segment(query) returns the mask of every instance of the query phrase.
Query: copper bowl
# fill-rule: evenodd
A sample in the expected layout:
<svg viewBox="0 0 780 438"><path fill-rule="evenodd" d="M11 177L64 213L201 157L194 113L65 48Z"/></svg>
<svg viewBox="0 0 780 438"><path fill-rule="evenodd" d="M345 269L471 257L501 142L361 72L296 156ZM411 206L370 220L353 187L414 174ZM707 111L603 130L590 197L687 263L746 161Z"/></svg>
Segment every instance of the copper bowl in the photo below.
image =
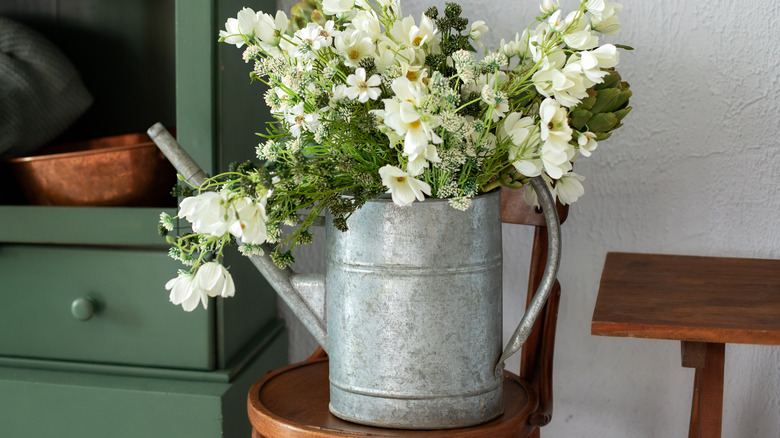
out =
<svg viewBox="0 0 780 438"><path fill-rule="evenodd" d="M176 171L145 133L134 133L59 145L43 149L33 156L5 160L6 167L28 204L66 206L137 206L160 207L175 206L175 199L169 194L176 181Z"/></svg>

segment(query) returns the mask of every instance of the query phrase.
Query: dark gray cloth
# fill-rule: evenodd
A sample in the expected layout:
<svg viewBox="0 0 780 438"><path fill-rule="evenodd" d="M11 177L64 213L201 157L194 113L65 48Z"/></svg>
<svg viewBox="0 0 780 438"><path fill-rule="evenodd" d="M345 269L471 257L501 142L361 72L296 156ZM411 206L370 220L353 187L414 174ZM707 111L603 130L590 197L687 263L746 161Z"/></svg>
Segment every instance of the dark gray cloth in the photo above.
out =
<svg viewBox="0 0 780 438"><path fill-rule="evenodd" d="M0 157L14 157L23 156L46 144L62 133L80 117L92 103L92 97L83 84L74 66L56 46L34 30L15 21L0 17Z"/></svg>

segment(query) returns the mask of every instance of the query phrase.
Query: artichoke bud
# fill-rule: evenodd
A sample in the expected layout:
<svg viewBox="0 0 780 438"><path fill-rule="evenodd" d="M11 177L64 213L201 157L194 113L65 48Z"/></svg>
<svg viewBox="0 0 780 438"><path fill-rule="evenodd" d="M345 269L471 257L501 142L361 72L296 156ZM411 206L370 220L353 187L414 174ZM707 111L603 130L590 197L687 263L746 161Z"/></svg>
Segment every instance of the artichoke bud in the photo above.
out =
<svg viewBox="0 0 780 438"><path fill-rule="evenodd" d="M621 81L620 75L613 69L608 69L609 73L604 77L604 81L587 90L589 96L585 98L576 106L571 108L569 113L571 126L581 132L589 131L595 134L598 141L604 140L610 136L609 132L621 126L621 121L632 109L627 105L632 94L628 83Z"/></svg>

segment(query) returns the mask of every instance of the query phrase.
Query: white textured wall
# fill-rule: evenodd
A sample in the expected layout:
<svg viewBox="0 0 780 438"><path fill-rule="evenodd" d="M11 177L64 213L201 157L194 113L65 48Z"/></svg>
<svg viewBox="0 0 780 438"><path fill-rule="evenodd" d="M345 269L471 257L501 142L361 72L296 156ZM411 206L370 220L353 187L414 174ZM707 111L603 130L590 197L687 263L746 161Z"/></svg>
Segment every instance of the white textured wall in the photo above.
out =
<svg viewBox="0 0 780 438"><path fill-rule="evenodd" d="M552 423L543 430L543 436L561 438L681 437L687 434L693 370L680 368L680 343L668 341L591 337L590 323L606 251L623 251L768 258L780 258L780 95L780 4L773 0L688 2L656 0L650 1L624 1L623 33L605 40L634 46L635 52L623 52L619 69L631 85L633 110L614 137L600 145L592 158L577 162L577 172L587 176L585 196L574 206L563 230L564 246L560 278L563 288L555 361L555 409ZM723 437L780 438L780 347L728 345L727 349ZM537 1L477 0L463 3L465 14L473 20L484 19L492 29L485 42L495 45L500 38L511 38L537 13ZM506 334L510 335L522 310L515 284L525 287L531 232L519 226L504 226ZM442 7L443 1L410 0L403 3L404 12L417 18L431 4ZM314 248L299 256L302 270L317 269L319 252ZM296 351L296 359L309 350L308 346Z"/></svg>

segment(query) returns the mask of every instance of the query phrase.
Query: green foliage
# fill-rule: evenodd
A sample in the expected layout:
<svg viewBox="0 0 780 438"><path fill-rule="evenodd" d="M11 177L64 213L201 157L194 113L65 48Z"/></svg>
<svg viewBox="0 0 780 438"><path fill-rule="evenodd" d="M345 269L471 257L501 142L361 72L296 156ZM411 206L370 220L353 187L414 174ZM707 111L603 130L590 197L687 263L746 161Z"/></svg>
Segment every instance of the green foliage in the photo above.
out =
<svg viewBox="0 0 780 438"><path fill-rule="evenodd" d="M623 81L617 70L611 69L609 74L605 76L604 81L588 90L588 97L582 100L579 105L571 108L570 113L570 126L580 131L590 131L596 135L596 139L600 141L609 138L612 131L622 126L621 120L632 110L628 103L632 93L629 84Z"/></svg>

